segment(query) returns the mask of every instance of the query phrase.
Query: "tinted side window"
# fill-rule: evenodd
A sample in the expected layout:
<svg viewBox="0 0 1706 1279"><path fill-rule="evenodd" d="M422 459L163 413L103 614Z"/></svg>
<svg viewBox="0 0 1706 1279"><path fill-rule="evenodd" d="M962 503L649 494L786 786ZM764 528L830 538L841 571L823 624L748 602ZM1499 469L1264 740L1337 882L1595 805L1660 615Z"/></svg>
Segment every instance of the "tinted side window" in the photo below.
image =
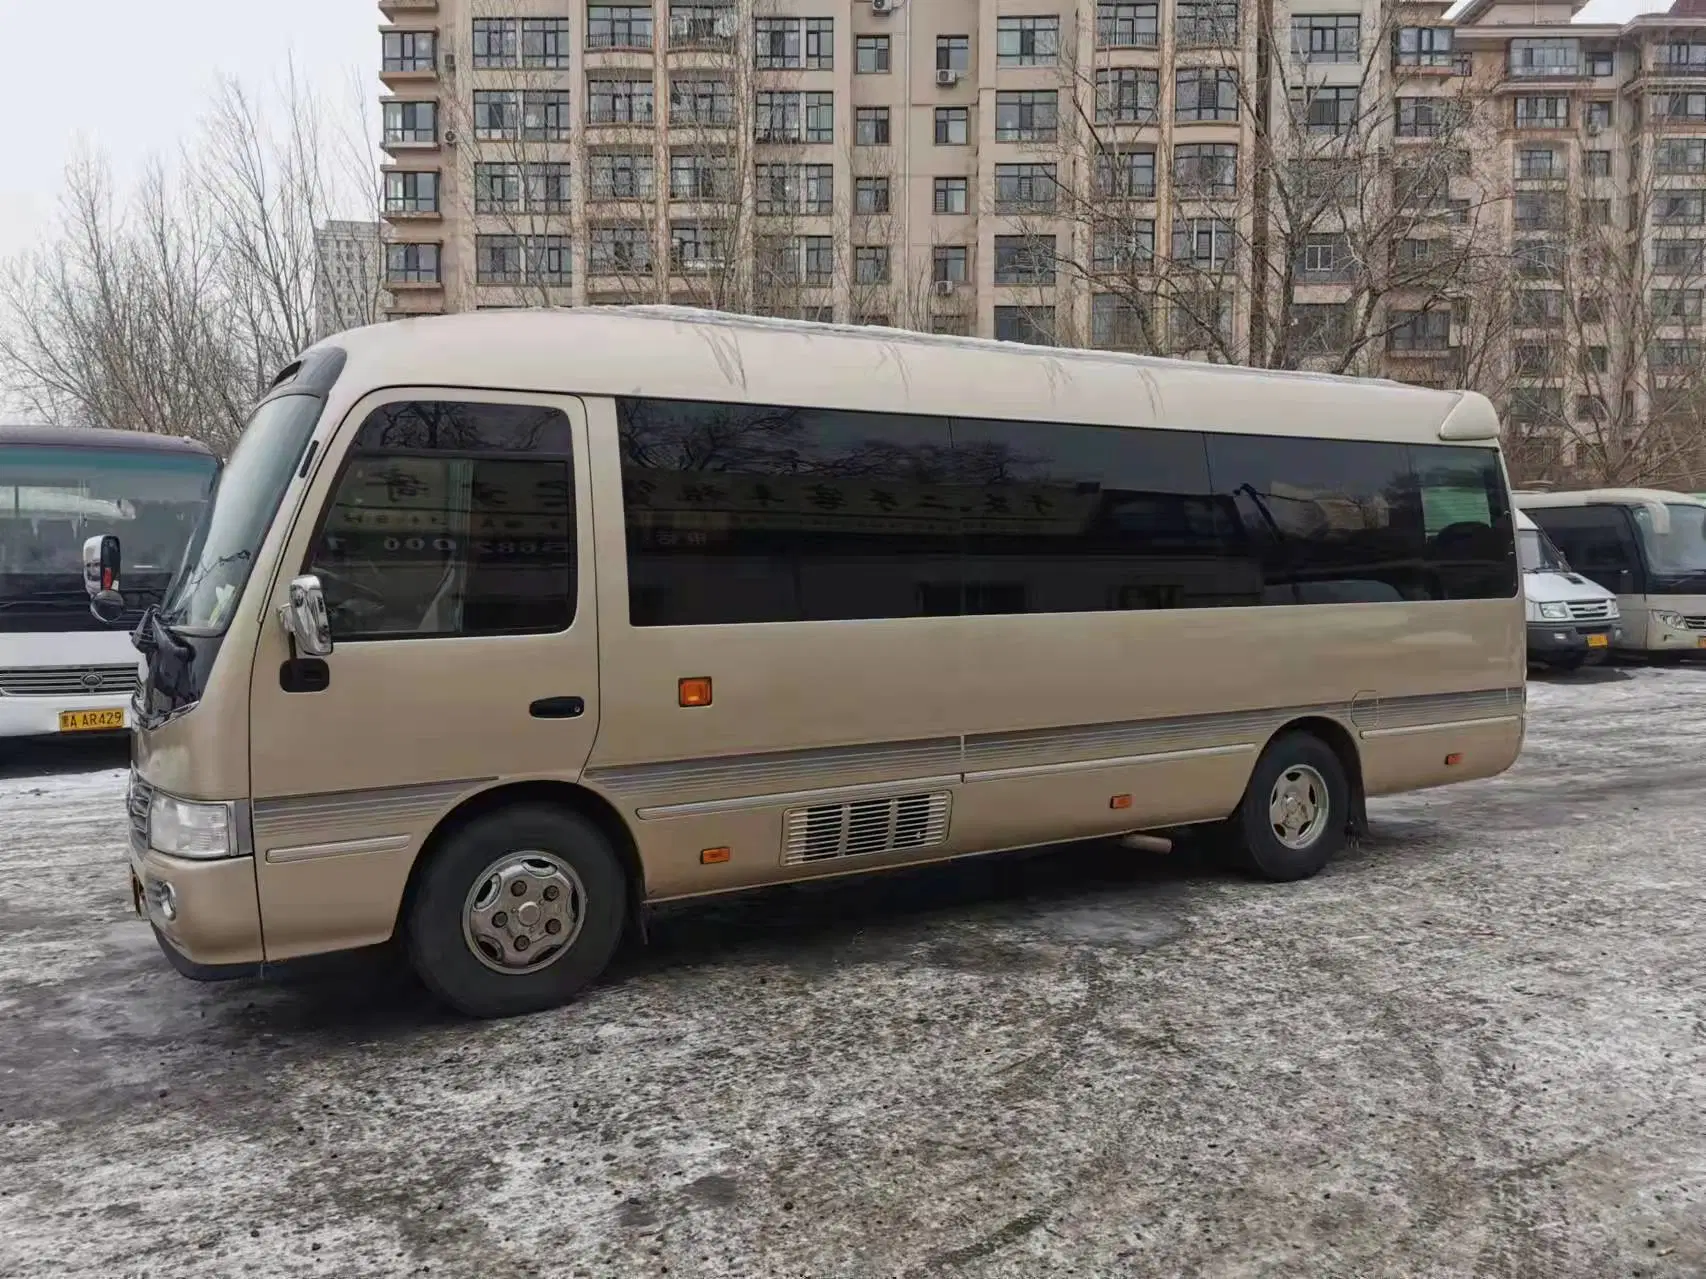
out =
<svg viewBox="0 0 1706 1279"><path fill-rule="evenodd" d="M321 576L337 641L549 632L566 628L573 621L576 574L571 430L567 417L553 409L508 405L416 402L378 408L361 426L321 525L307 570Z"/></svg>
<svg viewBox="0 0 1706 1279"><path fill-rule="evenodd" d="M961 481L966 581L963 612L972 613L1043 613L1223 606L1260 603L1262 572L1253 548L1240 535L1231 503L1211 494L1204 438L1197 433L954 419L955 464Z"/></svg>
<svg viewBox="0 0 1706 1279"><path fill-rule="evenodd" d="M1607 590L1620 591L1619 572L1628 571L1632 576L1631 589L1641 589L1642 567L1638 546L1623 510L1613 506L1535 509L1528 512L1562 550L1572 569L1588 577Z"/></svg>
<svg viewBox="0 0 1706 1279"><path fill-rule="evenodd" d="M1262 550L1266 603L1354 603L1428 599L1434 594L1422 564L1423 540L1419 505L1404 445L1257 436L1209 435L1209 466L1215 493L1232 505L1245 536Z"/></svg>
<svg viewBox="0 0 1706 1279"><path fill-rule="evenodd" d="M1495 450L1450 446L1411 446L1409 452L1419 491L1425 541L1425 560L1438 599L1510 598L1518 592L1518 577L1510 503Z"/></svg>
<svg viewBox="0 0 1706 1279"><path fill-rule="evenodd" d="M716 624L908 617L958 612L958 498L953 488L949 430L944 420L829 410L625 398L617 400L627 533L631 624L638 626Z"/></svg>

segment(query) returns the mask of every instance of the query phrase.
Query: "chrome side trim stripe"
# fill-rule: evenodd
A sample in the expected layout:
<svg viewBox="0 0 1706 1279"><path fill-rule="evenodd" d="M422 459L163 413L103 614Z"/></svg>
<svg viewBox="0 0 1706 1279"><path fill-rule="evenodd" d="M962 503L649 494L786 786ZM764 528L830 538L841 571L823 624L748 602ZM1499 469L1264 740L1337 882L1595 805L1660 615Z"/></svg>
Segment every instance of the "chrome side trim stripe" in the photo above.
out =
<svg viewBox="0 0 1706 1279"><path fill-rule="evenodd" d="M284 864L352 855L400 852L408 848L415 837L405 834L321 844L274 848L266 851L265 860L272 864Z"/></svg>

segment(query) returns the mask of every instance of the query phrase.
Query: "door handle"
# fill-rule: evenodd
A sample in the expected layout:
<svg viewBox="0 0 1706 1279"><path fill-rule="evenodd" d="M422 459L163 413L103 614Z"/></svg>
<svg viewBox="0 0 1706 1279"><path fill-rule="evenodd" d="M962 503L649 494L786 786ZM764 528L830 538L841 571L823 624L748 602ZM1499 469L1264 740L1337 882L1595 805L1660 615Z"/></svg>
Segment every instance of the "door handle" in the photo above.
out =
<svg viewBox="0 0 1706 1279"><path fill-rule="evenodd" d="M559 719L576 718L583 714L585 708L583 698L576 696L561 696L538 699L532 702L529 709L531 717L545 719Z"/></svg>

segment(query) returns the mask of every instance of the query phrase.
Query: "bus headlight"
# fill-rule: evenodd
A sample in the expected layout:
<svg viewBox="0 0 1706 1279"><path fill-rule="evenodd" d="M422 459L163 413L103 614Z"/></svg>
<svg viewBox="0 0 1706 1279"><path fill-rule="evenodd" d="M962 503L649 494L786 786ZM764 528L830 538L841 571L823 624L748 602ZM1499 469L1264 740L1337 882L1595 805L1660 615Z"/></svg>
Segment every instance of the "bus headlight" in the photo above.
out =
<svg viewBox="0 0 1706 1279"><path fill-rule="evenodd" d="M1679 613L1666 611L1654 611L1651 617L1661 625L1669 629L1683 629L1685 624L1683 618Z"/></svg>
<svg viewBox="0 0 1706 1279"><path fill-rule="evenodd" d="M1538 606L1541 620L1569 620L1569 612L1567 604L1563 603L1542 603Z"/></svg>
<svg viewBox="0 0 1706 1279"><path fill-rule="evenodd" d="M197 859L211 859L232 856L234 851L232 807L228 804L192 802L156 792L151 800L148 819L148 846L166 855Z"/></svg>

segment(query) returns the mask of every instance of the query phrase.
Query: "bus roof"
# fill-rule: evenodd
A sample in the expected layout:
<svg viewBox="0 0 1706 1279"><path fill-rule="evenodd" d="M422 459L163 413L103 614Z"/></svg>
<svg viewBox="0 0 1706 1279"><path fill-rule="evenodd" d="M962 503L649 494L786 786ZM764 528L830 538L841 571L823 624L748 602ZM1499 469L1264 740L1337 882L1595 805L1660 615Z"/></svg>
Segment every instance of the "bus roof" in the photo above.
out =
<svg viewBox="0 0 1706 1279"><path fill-rule="evenodd" d="M212 451L200 442L186 438L136 431L34 424L0 424L0 446L69 447L203 455L213 457Z"/></svg>
<svg viewBox="0 0 1706 1279"><path fill-rule="evenodd" d="M480 312L396 320L340 334L321 345L343 349L349 360L344 372L366 387L433 385L612 396L637 395L887 412L1407 442L1497 444L1499 421L1489 401L1475 392L1430 390L1392 381L1257 369L1093 350L1057 348L875 328L753 317L673 307L638 306Z"/></svg>
<svg viewBox="0 0 1706 1279"><path fill-rule="evenodd" d="M1585 506L1590 505L1642 505L1661 504L1706 505L1706 501L1695 495L1672 491L1638 488L1606 488L1600 489L1569 491L1515 491L1513 495L1518 506L1532 508Z"/></svg>

